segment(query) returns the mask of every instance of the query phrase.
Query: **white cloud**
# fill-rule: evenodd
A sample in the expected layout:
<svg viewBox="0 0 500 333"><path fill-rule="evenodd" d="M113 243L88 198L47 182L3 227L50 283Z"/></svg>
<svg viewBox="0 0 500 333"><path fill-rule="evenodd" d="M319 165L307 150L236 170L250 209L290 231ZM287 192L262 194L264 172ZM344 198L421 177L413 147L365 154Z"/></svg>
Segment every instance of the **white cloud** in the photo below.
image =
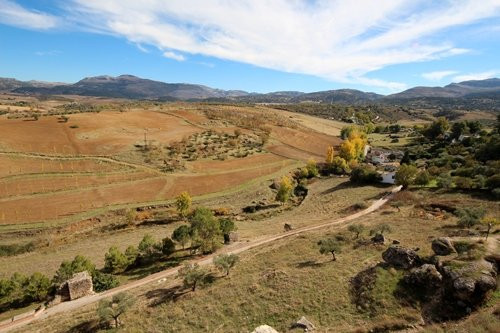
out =
<svg viewBox="0 0 500 333"><path fill-rule="evenodd" d="M0 0L0 23L14 26L22 28L35 29L48 29L56 27L58 23L58 19L52 15L33 10L27 9L10 0Z"/></svg>
<svg viewBox="0 0 500 333"><path fill-rule="evenodd" d="M228 1L224 0L144 0L71 0L66 3L66 19L84 29L123 37L133 43L154 46L164 52L164 56L181 61L185 59L184 54L201 55L245 63L276 70L313 75L334 81L374 85L393 90L403 87L402 83L367 78L367 74L391 65L427 61L465 53L470 51L453 44L448 33L450 28L476 23L481 20L500 16L500 0L483 0L479 6L476 0L448 1L363 0L351 1L318 0L314 1L294 0L255 1L251 0Z"/></svg>
<svg viewBox="0 0 500 333"><path fill-rule="evenodd" d="M459 82L473 80L482 80L495 77L496 75L500 74L500 71L496 70L490 70L492 71L488 71L476 73L470 73L453 77L453 82Z"/></svg>
<svg viewBox="0 0 500 333"><path fill-rule="evenodd" d="M458 71L452 70L446 70L442 71L436 71L424 73L421 76L426 79L430 81L439 81L448 76L450 76L458 73Z"/></svg>
<svg viewBox="0 0 500 333"><path fill-rule="evenodd" d="M40 56L56 56L62 53L58 50L50 50L48 51L37 51L36 50L35 55Z"/></svg>
<svg viewBox="0 0 500 333"><path fill-rule="evenodd" d="M167 51L163 53L163 56L167 58L173 59L179 61L184 61L185 59L186 58L182 55L171 51Z"/></svg>

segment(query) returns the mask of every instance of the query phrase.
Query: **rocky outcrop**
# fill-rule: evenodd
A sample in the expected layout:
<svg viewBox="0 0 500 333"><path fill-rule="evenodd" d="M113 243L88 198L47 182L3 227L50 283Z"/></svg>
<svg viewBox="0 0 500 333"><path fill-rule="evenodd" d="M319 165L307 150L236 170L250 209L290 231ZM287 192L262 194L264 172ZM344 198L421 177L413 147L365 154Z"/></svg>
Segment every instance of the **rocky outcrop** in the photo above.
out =
<svg viewBox="0 0 500 333"><path fill-rule="evenodd" d="M383 234L379 233L375 234L371 239L371 241L375 244L384 244L385 242L385 238Z"/></svg>
<svg viewBox="0 0 500 333"><path fill-rule="evenodd" d="M433 240L431 245L432 249L436 255L444 256L449 255L456 252L452 242L449 238L444 237L440 237Z"/></svg>
<svg viewBox="0 0 500 333"><path fill-rule="evenodd" d="M399 268L408 269L415 267L421 264L421 259L415 251L411 249L395 245L391 245L387 250L382 253L382 257L385 262Z"/></svg>
<svg viewBox="0 0 500 333"><path fill-rule="evenodd" d="M473 306L482 303L484 300L488 291L496 289L497 285L497 268L495 264L487 261L474 262L459 266L452 261L445 265L442 270L444 276L447 280L447 287L455 298L469 305Z"/></svg>
<svg viewBox="0 0 500 333"><path fill-rule="evenodd" d="M302 316L297 322L293 324L291 328L293 329L296 328L303 329L305 333L306 332L311 332L315 330L315 327L313 323L308 320L305 316Z"/></svg>
<svg viewBox="0 0 500 333"><path fill-rule="evenodd" d="M259 326L252 331L252 333L278 333L275 329L267 325L262 325L260 326Z"/></svg>
<svg viewBox="0 0 500 333"><path fill-rule="evenodd" d="M431 264L425 264L421 266L412 270L409 275L405 276L405 281L409 284L418 286L419 287L431 287L435 288L439 287L442 281L442 277L441 273L437 270L436 266Z"/></svg>

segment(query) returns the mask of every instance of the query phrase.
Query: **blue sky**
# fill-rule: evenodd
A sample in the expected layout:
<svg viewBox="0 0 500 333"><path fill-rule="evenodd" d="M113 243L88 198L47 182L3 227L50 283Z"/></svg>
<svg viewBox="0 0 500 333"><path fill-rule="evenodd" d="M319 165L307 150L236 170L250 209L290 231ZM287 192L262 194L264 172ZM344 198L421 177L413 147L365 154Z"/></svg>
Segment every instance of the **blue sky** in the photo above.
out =
<svg viewBox="0 0 500 333"><path fill-rule="evenodd" d="M75 82L87 76L131 74L160 81L204 84L215 88L265 92L284 90L314 91L343 88L352 88L386 94L399 91L418 85L435 86L471 79L481 79L500 76L500 0L471 1L389 0L316 1L284 0L265 1L261 0L142 0L0 0L0 77L13 77L24 80Z"/></svg>

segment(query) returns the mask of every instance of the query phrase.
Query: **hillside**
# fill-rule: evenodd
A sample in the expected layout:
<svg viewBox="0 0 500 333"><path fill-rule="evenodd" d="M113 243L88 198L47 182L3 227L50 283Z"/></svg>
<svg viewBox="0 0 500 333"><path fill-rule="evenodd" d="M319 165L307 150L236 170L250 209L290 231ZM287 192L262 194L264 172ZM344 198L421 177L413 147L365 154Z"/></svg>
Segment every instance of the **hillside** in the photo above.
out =
<svg viewBox="0 0 500 333"><path fill-rule="evenodd" d="M306 93L298 91L282 91L266 93L251 93L239 90L222 90L196 84L180 83L168 83L141 78L131 75L123 75L115 77L105 75L85 78L73 84L67 84L32 81L19 81L15 79L0 78L0 91L34 95L75 95L120 98L160 100L201 100L221 102L268 103L299 103L308 102L328 104L358 104L421 105L435 107L445 105L462 108L498 109L500 105L500 79L496 78L481 80L453 83L443 87L414 87L402 92L385 96L374 93L351 89L339 89Z"/></svg>

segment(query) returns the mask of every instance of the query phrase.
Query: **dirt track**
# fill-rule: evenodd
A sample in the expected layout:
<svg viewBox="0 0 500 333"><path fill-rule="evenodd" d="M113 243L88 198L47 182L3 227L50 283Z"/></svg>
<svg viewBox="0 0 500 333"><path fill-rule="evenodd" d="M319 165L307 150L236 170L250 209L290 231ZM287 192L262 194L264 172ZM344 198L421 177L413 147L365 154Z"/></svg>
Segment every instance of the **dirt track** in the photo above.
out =
<svg viewBox="0 0 500 333"><path fill-rule="evenodd" d="M159 280L165 278L175 276L180 268L176 267L156 273L139 280L118 287L105 292L78 299L74 301L61 303L55 306L39 312L36 314L5 325L0 327L0 332L6 332L16 328L19 328L33 321L50 317L56 314L76 309L86 305L94 303L104 298L109 297L118 293L142 286ZM245 243L237 243L231 246L224 248L222 252L237 254L284 238L311 231L348 222L368 214L378 209L391 199L393 195L401 190L401 185L392 189L390 194L378 200L366 209L351 215L331 221L327 221L317 225L293 230L289 232L276 235L260 237ZM191 261L200 265L210 265L215 254Z"/></svg>

